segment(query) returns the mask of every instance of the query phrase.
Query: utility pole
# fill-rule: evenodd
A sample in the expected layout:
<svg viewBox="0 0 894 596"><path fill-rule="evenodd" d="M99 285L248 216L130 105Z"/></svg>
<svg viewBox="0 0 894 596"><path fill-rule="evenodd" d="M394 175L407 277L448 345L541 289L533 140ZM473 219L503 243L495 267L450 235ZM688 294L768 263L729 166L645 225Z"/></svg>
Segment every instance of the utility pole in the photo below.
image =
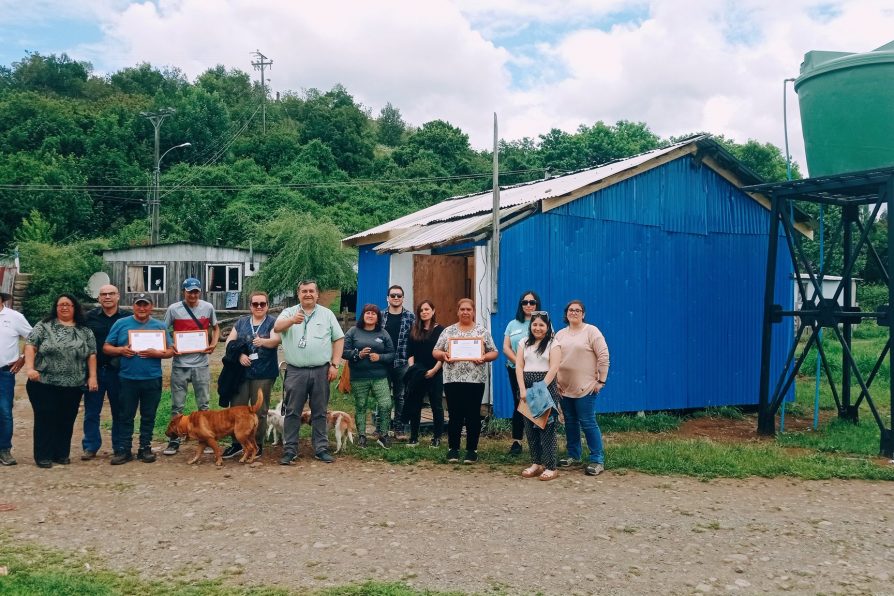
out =
<svg viewBox="0 0 894 596"><path fill-rule="evenodd" d="M494 113L493 142L493 209L492 236L491 241L492 245L491 262L491 312L495 314L498 310L498 282L500 251L500 198L499 175L499 144L497 112Z"/></svg>
<svg viewBox="0 0 894 596"><path fill-rule="evenodd" d="M266 110L267 94L265 72L265 67L272 67L273 60L270 60L258 50L257 50L251 54L257 57L257 61L252 61L251 63L255 70L260 70L262 93L262 133L266 135Z"/></svg>
<svg viewBox="0 0 894 596"><path fill-rule="evenodd" d="M159 133L161 125L165 118L171 115L176 111L172 108L164 108L155 112L141 112L141 115L147 118L152 124L154 128L154 160L153 193L152 198L149 203L150 223L150 244L154 245L159 242L159 208L160 196L159 192L160 176L160 160L159 155L160 133Z"/></svg>

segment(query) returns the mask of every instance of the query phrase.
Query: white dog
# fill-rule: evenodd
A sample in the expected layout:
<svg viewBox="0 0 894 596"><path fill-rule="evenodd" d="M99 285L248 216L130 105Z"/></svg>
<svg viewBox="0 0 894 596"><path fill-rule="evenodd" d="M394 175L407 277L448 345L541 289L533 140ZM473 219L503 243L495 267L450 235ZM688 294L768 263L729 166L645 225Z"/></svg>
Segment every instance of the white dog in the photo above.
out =
<svg viewBox="0 0 894 596"><path fill-rule="evenodd" d="M335 453L339 452L343 445L343 437L346 438L345 445L349 442L353 445L354 441L353 432L356 432L356 425L353 416L346 412L340 411L327 411L327 428L335 430L336 443L337 447ZM301 423L306 424L311 424L311 414L309 410L304 410L301 416Z"/></svg>
<svg viewBox="0 0 894 596"><path fill-rule="evenodd" d="M280 411L280 405L276 405L275 407L269 407L267 414L267 427L266 438L269 440L272 434L273 438L271 445L275 445L278 441L282 443L284 432L284 418Z"/></svg>

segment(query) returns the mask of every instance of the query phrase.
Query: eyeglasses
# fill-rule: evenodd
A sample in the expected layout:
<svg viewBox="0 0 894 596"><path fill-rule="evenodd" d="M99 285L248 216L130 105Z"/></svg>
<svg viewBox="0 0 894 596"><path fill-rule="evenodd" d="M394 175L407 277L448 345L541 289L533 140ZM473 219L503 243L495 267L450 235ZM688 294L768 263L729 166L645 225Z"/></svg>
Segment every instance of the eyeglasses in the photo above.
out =
<svg viewBox="0 0 894 596"><path fill-rule="evenodd" d="M583 313L583 310L581 309L569 308L566 312L569 314L579 314Z"/></svg>
<svg viewBox="0 0 894 596"><path fill-rule="evenodd" d="M251 302L251 306L257 308L261 308L266 307L268 303L266 302Z"/></svg>
<svg viewBox="0 0 894 596"><path fill-rule="evenodd" d="M66 309L73 308L73 304L72 304L61 303L57 305L57 308L61 308L60 309L64 308Z"/></svg>
<svg viewBox="0 0 894 596"><path fill-rule="evenodd" d="M521 305L526 306L524 305L537 306L538 304L539 303L535 300L521 300L520 303Z"/></svg>
<svg viewBox="0 0 894 596"><path fill-rule="evenodd" d="M401 294L392 293L388 295L391 298L401 298L404 296Z"/></svg>
<svg viewBox="0 0 894 596"><path fill-rule="evenodd" d="M99 295L99 296L104 297L114 296L118 294L118 292L101 292Z"/></svg>

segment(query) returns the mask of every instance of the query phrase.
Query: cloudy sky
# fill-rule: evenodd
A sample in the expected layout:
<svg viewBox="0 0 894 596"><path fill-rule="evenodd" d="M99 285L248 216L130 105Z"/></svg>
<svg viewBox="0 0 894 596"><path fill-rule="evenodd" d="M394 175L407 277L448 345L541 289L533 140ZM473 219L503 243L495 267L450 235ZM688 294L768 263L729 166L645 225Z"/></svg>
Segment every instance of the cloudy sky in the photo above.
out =
<svg viewBox="0 0 894 596"><path fill-rule="evenodd" d="M894 2L887 0L357 0L302 1L296 0L165 0L137 2L118 0L0 0L0 64L9 65L29 52L62 53L91 62L99 74L144 62L178 67L191 78L218 64L250 71L251 52L257 49L274 61L268 74L272 91L327 89L340 82L375 115L389 100L413 126L440 117L464 129L477 149L491 144L493 111L499 113L501 138L535 137L554 127L572 131L579 125L626 120L644 121L661 137L709 130L743 142L751 138L783 147L783 80L797 76L804 53L811 50L863 52L894 40ZM794 160L805 166L796 93L788 89L789 140Z"/></svg>

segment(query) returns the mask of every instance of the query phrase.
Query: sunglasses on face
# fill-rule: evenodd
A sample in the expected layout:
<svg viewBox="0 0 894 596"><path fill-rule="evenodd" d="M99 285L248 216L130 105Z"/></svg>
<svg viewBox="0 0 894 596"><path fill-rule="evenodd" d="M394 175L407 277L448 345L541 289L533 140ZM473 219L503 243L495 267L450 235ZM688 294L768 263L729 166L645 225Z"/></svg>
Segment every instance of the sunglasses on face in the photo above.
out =
<svg viewBox="0 0 894 596"><path fill-rule="evenodd" d="M401 294L397 294L393 293L388 295L391 298L401 298L404 296Z"/></svg>
<svg viewBox="0 0 894 596"><path fill-rule="evenodd" d="M533 311L531 316L540 316L548 318L548 312L546 311Z"/></svg>
<svg viewBox="0 0 894 596"><path fill-rule="evenodd" d="M522 300L521 299L520 304L524 306L527 305L533 306L537 306L538 304L536 300Z"/></svg>
<svg viewBox="0 0 894 596"><path fill-rule="evenodd" d="M268 303L266 302L251 302L251 306L257 308L261 308L266 307Z"/></svg>

